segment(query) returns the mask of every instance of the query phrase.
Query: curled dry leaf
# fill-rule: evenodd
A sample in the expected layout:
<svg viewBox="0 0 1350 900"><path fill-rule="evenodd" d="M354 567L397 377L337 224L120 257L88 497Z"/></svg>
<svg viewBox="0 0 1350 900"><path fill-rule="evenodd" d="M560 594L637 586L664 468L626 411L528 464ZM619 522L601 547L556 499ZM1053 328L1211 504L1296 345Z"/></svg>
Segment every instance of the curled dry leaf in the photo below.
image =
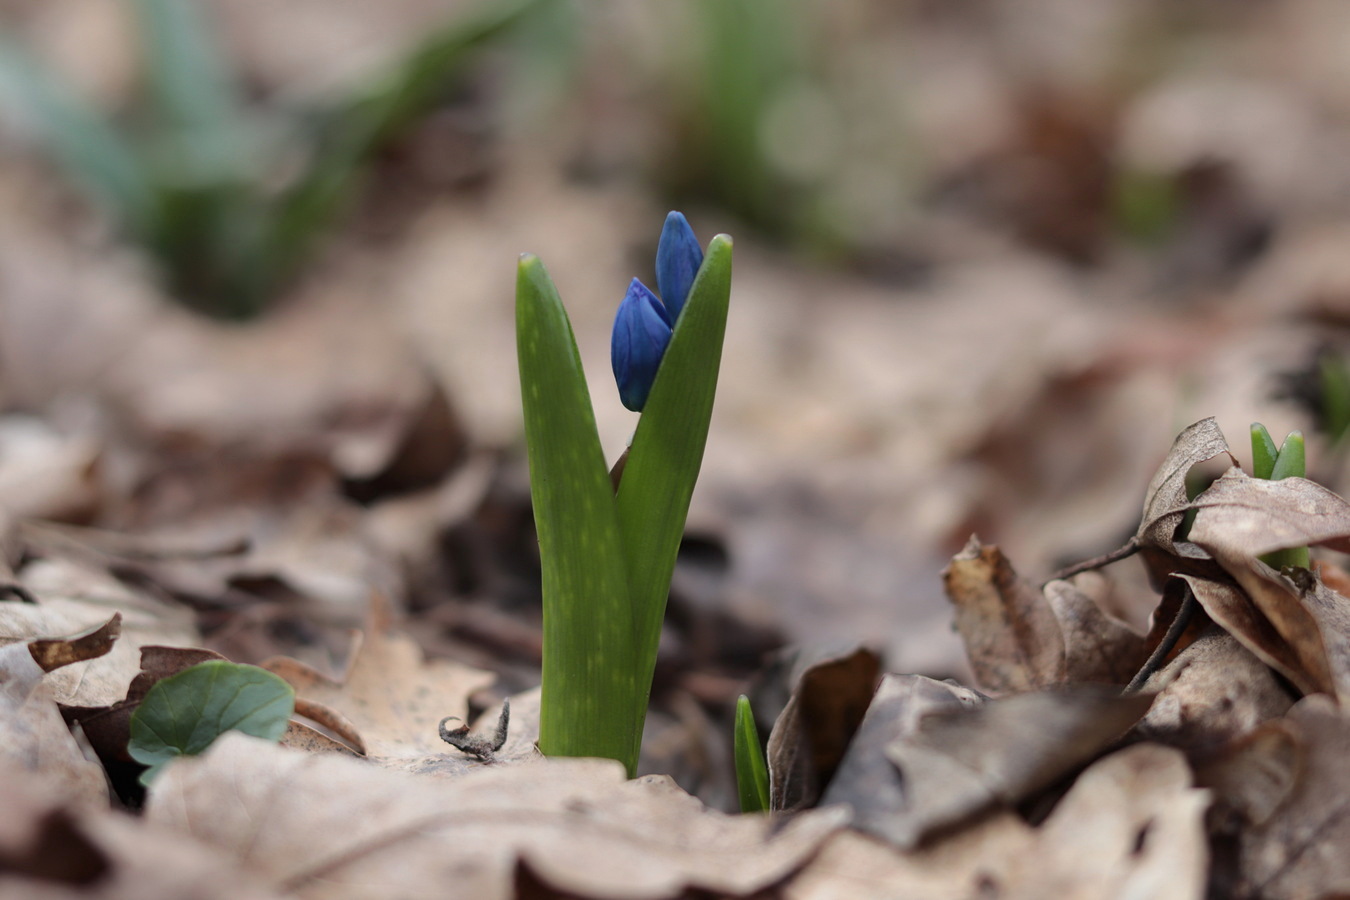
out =
<svg viewBox="0 0 1350 900"><path fill-rule="evenodd" d="M297 699L318 715L320 706L334 712L353 729L361 747L379 764L396 768L419 767L426 759L455 753L439 739L438 725L447 716L467 716L469 695L493 682L493 674L447 661L426 661L414 640L389 630L388 615L382 601L378 601L369 629L357 636L346 674L339 682L304 664L291 659L280 658L267 661L263 666L283 678L296 690Z"/></svg>
<svg viewBox="0 0 1350 900"><path fill-rule="evenodd" d="M1323 545L1342 550L1350 549L1350 503L1314 482L1299 478L1270 481L1252 478L1233 468L1194 502L1197 512L1190 540L1207 550L1239 586L1285 645L1281 648L1272 640L1263 640L1254 652L1268 652L1286 675L1306 694L1322 692L1345 699L1350 695L1350 616L1343 608L1350 602L1315 582L1296 583L1276 573L1258 557L1272 551L1302 545ZM1327 642L1336 641L1336 652L1331 652Z"/></svg>
<svg viewBox="0 0 1350 900"><path fill-rule="evenodd" d="M1065 670L1064 636L1050 604L1037 588L1022 580L996 546L984 546L973 536L961 553L954 557L943 574L946 593L955 608L955 625L963 639L978 683L982 688L998 694L1034 690L1063 682Z"/></svg>
<svg viewBox="0 0 1350 900"><path fill-rule="evenodd" d="M1160 897L1193 900L1203 897L1208 864L1203 823L1208 794L1192 786L1189 770L1180 752L1154 745L1138 745L1108 756L1084 771L1042 827L1034 829L1013 813L998 812L912 851L901 852L850 831L833 837L816 858L783 889L790 900L856 900L860 898L922 897L926 900L967 900L972 897L995 897L1013 900L1097 900L1104 897Z"/></svg>
<svg viewBox="0 0 1350 900"><path fill-rule="evenodd" d="M1058 580L1047 583L1042 592L1061 628L1065 657L1064 678L1065 683L1097 683L1126 685L1149 657L1146 637L1105 612L1097 599L1082 588L1085 584L1097 590L1107 590L1106 582L1087 573L1071 581Z"/></svg>
<svg viewBox="0 0 1350 900"><path fill-rule="evenodd" d="M1295 702L1264 663L1233 636L1210 626L1210 630L1180 653L1176 659L1146 682L1143 689L1158 692L1151 708L1135 728L1141 738L1180 747L1194 758L1205 755L1248 733L1265 722L1281 717Z"/></svg>
<svg viewBox="0 0 1350 900"><path fill-rule="evenodd" d="M198 758L175 761L152 787L147 805L147 820L186 833L235 857L242 870L283 892L323 898L444 898L448 893L485 900L512 898L516 867L523 860L538 878L569 897L675 898L692 889L733 896L750 894L779 882L798 869L845 820L842 810L816 810L786 820L723 815L709 810L661 776L626 782L622 765L603 760L554 760L480 769L455 779L431 779L383 770L339 756L298 753L229 733Z"/></svg>
<svg viewBox="0 0 1350 900"><path fill-rule="evenodd" d="M987 699L975 692L949 682L939 682L923 676L887 674L882 680L862 722L821 801L822 805L846 802L854 812L852 826L883 839L904 843L913 824L904 813L914 787L905 782L887 755L887 747L893 741L918 731L923 716L937 710L976 706Z"/></svg>
<svg viewBox="0 0 1350 900"><path fill-rule="evenodd" d="M786 706L775 722L767 742L767 761L770 779L770 808L779 811L813 806L830 782L871 703L880 668L880 661L876 654L860 647L849 655L817 662L803 672Z"/></svg>
<svg viewBox="0 0 1350 900"><path fill-rule="evenodd" d="M1179 434L1146 489L1140 526L1135 537L1142 544L1165 550L1171 549L1174 535L1189 506L1186 485L1186 479L1191 467L1226 452L1232 460L1228 445L1214 418L1210 417L1193 424Z"/></svg>
<svg viewBox="0 0 1350 900"><path fill-rule="evenodd" d="M1187 576L1180 576L1186 581L1200 605L1211 619L1265 664L1282 674L1302 690L1315 689L1315 683L1306 675L1298 652L1273 625L1242 589L1230 582Z"/></svg>

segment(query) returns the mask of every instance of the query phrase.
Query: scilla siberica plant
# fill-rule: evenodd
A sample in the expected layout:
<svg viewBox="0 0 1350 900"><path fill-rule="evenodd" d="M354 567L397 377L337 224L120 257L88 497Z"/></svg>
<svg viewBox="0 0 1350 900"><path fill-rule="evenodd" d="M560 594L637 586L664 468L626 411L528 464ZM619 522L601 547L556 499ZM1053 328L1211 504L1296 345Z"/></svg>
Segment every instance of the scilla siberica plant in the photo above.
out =
<svg viewBox="0 0 1350 900"><path fill-rule="evenodd" d="M536 256L523 255L518 268L516 309L518 353L533 506L541 554L544 640L539 747L547 755L608 757L623 762L631 776L635 772L669 586L709 428L729 304L732 244L725 234L712 238L705 256L684 216L674 211L667 218L656 257L659 298L634 278L616 316L610 349L621 402L641 414L617 485L611 479L598 438L592 406L571 326L556 289Z"/></svg>

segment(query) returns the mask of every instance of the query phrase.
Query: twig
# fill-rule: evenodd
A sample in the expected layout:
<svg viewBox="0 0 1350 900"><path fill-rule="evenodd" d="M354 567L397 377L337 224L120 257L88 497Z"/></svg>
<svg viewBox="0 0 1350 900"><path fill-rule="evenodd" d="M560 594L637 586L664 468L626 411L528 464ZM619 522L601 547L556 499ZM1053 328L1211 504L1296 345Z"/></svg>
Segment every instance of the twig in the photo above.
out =
<svg viewBox="0 0 1350 900"><path fill-rule="evenodd" d="M509 700L505 698L493 739L476 737L469 734L469 726L464 724L454 729L446 729L446 723L450 721L462 721L458 717L450 716L441 721L438 728L441 739L463 752L476 757L484 762L491 762L494 756L505 744L509 727Z"/></svg>
<svg viewBox="0 0 1350 900"><path fill-rule="evenodd" d="M1066 567L1052 574L1045 583L1052 581L1066 579L1083 572L1098 569L1132 556L1141 549L1136 537L1132 537L1125 545L1111 552Z"/></svg>
<svg viewBox="0 0 1350 900"><path fill-rule="evenodd" d="M1123 691L1127 694L1138 691L1148 679L1160 669L1163 662L1175 647L1199 606L1198 601L1188 584L1183 593L1181 604L1175 617L1159 644L1139 671L1133 678Z"/></svg>

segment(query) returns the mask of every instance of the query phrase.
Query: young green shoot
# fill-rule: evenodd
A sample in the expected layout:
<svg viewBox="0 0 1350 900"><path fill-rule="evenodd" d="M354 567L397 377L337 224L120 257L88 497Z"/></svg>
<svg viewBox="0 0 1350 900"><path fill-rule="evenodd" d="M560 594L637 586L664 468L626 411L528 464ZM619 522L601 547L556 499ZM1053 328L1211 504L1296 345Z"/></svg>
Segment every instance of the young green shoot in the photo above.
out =
<svg viewBox="0 0 1350 900"><path fill-rule="evenodd" d="M742 695L737 700L734 729L734 753L736 776L741 809L742 813L764 812L770 809L770 800L767 767L748 696Z"/></svg>
<svg viewBox="0 0 1350 900"><path fill-rule="evenodd" d="M616 491L600 446L590 397L569 319L541 261L527 254L518 267L516 308L517 344L533 507L541 555L544 632L540 749L548 755L609 757L623 762L631 776L635 771L670 582L707 437L717 380L730 293L732 246L726 235L714 237L704 256L683 216L672 212L658 252L658 282L666 293L660 300L637 281L631 285L617 315L612 342L612 360L622 402L641 414Z"/></svg>
<svg viewBox="0 0 1350 900"><path fill-rule="evenodd" d="M1273 439L1268 430L1258 422L1251 425L1251 441L1253 457L1252 472L1253 477L1270 480L1281 480L1288 477L1304 477L1306 473L1306 455L1303 434L1298 431L1290 432L1282 446L1277 450ZM1277 571L1286 567L1309 568L1311 564L1309 547L1293 547L1268 554L1261 559Z"/></svg>

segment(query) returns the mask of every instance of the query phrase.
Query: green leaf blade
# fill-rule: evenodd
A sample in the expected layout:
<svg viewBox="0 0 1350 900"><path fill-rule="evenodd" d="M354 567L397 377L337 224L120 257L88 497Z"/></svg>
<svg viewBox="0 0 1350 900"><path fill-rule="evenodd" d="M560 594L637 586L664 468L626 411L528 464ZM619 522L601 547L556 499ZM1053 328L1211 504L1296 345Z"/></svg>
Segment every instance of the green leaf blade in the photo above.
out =
<svg viewBox="0 0 1350 900"><path fill-rule="evenodd" d="M712 414L729 305L732 264L732 240L724 234L713 238L678 321L635 433L617 495L617 509L632 597L639 670L643 690L635 711L639 724L644 718L671 579L694 487L701 465Z"/></svg>
<svg viewBox="0 0 1350 900"><path fill-rule="evenodd" d="M742 813L766 812L770 807L770 801L767 766L748 697L741 695L738 699L736 707L733 744L738 791Z"/></svg>
<svg viewBox="0 0 1350 900"><path fill-rule="evenodd" d="M571 325L555 288L537 257L525 256L518 269L516 316L518 353L533 506L543 571L544 649L539 748L547 755L607 757L623 761L631 776L635 772L640 734L632 715L638 697L646 698L635 668L633 612L613 494Z"/></svg>
<svg viewBox="0 0 1350 900"><path fill-rule="evenodd" d="M147 785L165 764L175 758L200 754L224 732L235 730L268 740L279 740L294 709L294 691L282 678L260 668L212 659L158 682L149 690L131 718L128 751L132 758L150 767L140 778Z"/></svg>
<svg viewBox="0 0 1350 900"><path fill-rule="evenodd" d="M1252 477L1263 479L1270 479L1277 458L1279 454L1273 439L1268 430L1261 423L1253 423L1251 427L1251 443L1253 456L1252 471Z"/></svg>

